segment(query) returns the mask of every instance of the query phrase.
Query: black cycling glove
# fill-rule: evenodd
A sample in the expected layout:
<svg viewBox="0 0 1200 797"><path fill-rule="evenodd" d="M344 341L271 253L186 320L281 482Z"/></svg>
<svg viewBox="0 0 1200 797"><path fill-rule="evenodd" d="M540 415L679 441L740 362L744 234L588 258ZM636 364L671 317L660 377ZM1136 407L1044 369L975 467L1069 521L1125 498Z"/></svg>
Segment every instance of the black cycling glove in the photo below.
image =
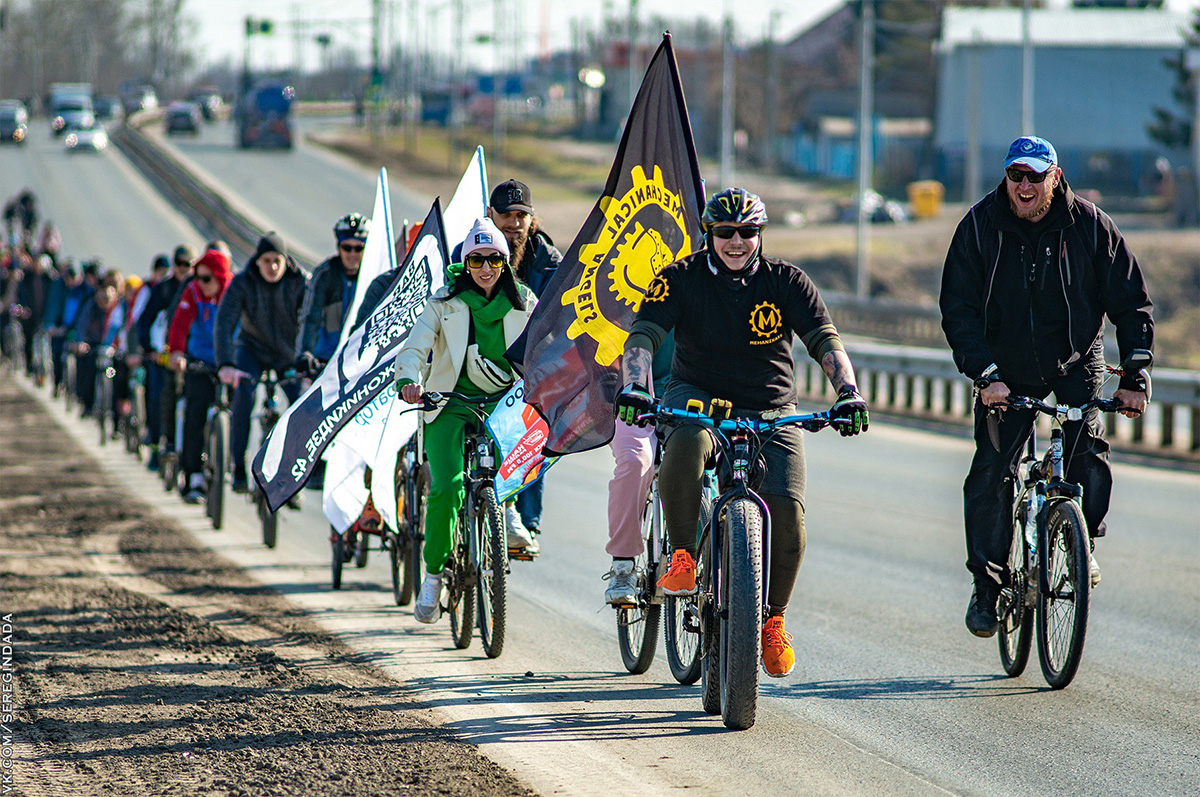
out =
<svg viewBox="0 0 1200 797"><path fill-rule="evenodd" d="M638 384L629 384L617 396L615 404L615 413L617 418L628 425L646 426L647 421L639 421L638 416L648 413L654 405L654 400L646 386Z"/></svg>
<svg viewBox="0 0 1200 797"><path fill-rule="evenodd" d="M869 417L867 404L854 387L848 386L843 388L830 410L831 419L844 419L850 422L836 426L841 436L851 436L867 431L869 424Z"/></svg>

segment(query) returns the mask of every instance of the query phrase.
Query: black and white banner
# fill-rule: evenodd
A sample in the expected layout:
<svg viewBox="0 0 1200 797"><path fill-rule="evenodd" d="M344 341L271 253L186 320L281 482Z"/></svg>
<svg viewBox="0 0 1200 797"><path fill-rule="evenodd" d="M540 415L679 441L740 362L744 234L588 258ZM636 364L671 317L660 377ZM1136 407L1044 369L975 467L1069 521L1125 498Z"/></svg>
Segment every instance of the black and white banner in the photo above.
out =
<svg viewBox="0 0 1200 797"><path fill-rule="evenodd" d="M354 331L306 392L283 415L254 458L252 471L274 512L304 486L326 446L349 420L394 380L394 358L436 286L440 286L448 257L440 203L436 200L394 283L370 317Z"/></svg>

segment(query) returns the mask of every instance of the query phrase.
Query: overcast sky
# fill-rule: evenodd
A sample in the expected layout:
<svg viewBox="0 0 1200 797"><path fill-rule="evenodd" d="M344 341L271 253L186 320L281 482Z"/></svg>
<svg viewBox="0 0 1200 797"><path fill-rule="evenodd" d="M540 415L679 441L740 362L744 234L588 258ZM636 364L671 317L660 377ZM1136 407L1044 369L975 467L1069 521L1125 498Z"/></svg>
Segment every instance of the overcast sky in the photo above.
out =
<svg viewBox="0 0 1200 797"><path fill-rule="evenodd" d="M186 11L197 24L194 40L206 61L241 60L245 40L243 28L246 15L274 20L274 34L253 38L251 59L256 67L288 68L294 65L298 50L305 69L316 68L320 55L313 38L320 32L332 35L334 49L356 47L362 64L369 63L371 0L187 0ZM570 48L572 20L578 18L595 28L606 6L624 20L629 12L630 0L462 0L465 8L465 37L468 62L487 70L494 64L494 46L471 43L478 34L490 33L494 27L496 2L502 2L505 19L513 20L522 32L519 45L523 56ZM764 39L773 12L779 14L775 37L786 40L832 11L841 0L635 0L638 18L644 23L652 16L686 18L701 15L718 23L727 9L733 10L736 36L741 41ZM447 53L455 39L450 27L454 0L382 0L386 18L393 22L385 27L384 41L411 47L414 2L419 10L416 26L421 43ZM1200 0L1167 0L1167 7L1180 12L1196 7ZM656 41L661 32L641 29L646 41ZM1051 5L1064 6L1069 0L1049 0ZM613 34L624 35L623 25ZM510 45L508 59L516 47Z"/></svg>

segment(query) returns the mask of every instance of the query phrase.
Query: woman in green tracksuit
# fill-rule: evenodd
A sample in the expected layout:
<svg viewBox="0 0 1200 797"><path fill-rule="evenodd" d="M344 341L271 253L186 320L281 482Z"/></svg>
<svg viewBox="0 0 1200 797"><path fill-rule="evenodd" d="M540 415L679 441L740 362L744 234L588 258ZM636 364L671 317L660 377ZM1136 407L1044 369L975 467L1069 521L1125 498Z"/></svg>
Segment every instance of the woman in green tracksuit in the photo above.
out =
<svg viewBox="0 0 1200 797"><path fill-rule="evenodd" d="M397 386L404 401L417 404L426 391L455 391L469 396L500 396L513 382L511 367L502 355L522 332L537 301L533 293L516 279L511 269L506 238L488 218L477 219L462 246L463 268L448 286L437 292L420 315L396 361ZM429 461L432 482L426 511L424 553L426 575L413 612L419 622L432 623L439 619L442 572L450 556L453 525L465 498L463 482L463 440L465 428L475 418L467 408L452 403L424 414L424 448ZM523 527L514 523L509 534L508 547L528 547L536 545L526 534L515 540Z"/></svg>

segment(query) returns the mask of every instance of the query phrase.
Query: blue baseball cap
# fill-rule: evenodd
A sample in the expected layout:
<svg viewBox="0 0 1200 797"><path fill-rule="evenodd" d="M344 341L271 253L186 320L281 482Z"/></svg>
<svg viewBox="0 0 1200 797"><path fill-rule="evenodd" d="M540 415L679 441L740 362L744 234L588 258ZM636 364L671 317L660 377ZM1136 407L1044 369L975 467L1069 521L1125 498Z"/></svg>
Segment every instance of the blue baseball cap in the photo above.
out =
<svg viewBox="0 0 1200 797"><path fill-rule="evenodd" d="M1006 169L1015 164L1020 164L1028 166L1038 172L1047 172L1050 168L1058 165L1057 153L1052 145L1044 139L1030 136L1016 139L1010 146L1005 164Z"/></svg>

